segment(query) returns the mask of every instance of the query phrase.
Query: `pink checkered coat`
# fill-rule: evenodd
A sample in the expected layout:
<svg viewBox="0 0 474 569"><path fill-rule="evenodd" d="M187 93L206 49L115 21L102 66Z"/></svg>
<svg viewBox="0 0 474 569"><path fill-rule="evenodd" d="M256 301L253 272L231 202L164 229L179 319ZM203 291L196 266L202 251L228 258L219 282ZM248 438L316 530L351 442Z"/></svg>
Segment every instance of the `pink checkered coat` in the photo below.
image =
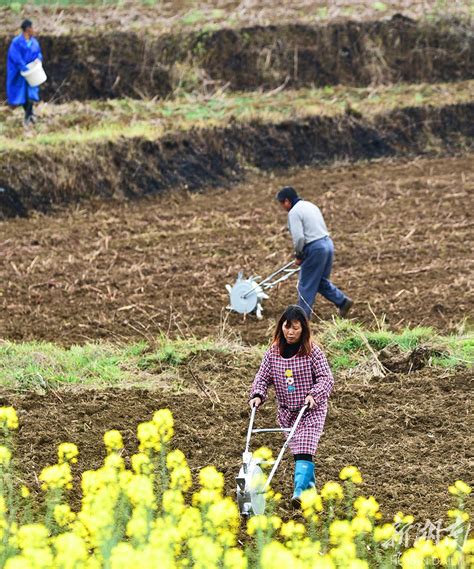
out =
<svg viewBox="0 0 474 569"><path fill-rule="evenodd" d="M310 393L316 401L316 407L306 412L301 421L289 445L293 454L315 454L320 437L323 431L327 411L328 399L334 384L333 377L327 359L319 347L313 345L311 352L308 356L295 355L294 357L286 359L281 356L277 346L273 346L267 350L253 383L251 391L251 397L260 396L264 402L270 385L274 385L278 404L278 420L281 427L287 428L291 427L304 403L305 398Z"/></svg>

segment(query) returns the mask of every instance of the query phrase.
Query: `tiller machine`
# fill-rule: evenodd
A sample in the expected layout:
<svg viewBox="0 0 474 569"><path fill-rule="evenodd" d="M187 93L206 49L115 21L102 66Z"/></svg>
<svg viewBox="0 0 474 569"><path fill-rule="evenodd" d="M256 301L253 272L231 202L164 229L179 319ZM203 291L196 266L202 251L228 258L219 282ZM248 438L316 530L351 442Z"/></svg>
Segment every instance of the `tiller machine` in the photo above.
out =
<svg viewBox="0 0 474 569"><path fill-rule="evenodd" d="M275 428L253 429L256 410L255 406L252 410L247 435L246 446L243 455L243 463L236 479L237 485L237 500L241 516L248 517L255 515L259 515L264 513L266 504L266 499L265 495L268 489L276 471L283 457L284 453L298 426L309 405L304 405L301 409L292 427L290 428ZM249 451L251 435L255 433L272 433L275 432L283 432L288 433L286 440L277 458L274 463L271 471L266 480L263 472L260 466L261 461L253 457L252 452Z"/></svg>
<svg viewBox="0 0 474 569"><path fill-rule="evenodd" d="M291 261L262 280L260 276L252 276L247 279L243 277L243 273L239 272L237 279L233 285L226 285L226 288L229 293L230 299L229 309L241 314L247 314L255 312L258 319L262 319L262 301L269 298L265 291L288 279L301 269L295 266L295 261Z"/></svg>

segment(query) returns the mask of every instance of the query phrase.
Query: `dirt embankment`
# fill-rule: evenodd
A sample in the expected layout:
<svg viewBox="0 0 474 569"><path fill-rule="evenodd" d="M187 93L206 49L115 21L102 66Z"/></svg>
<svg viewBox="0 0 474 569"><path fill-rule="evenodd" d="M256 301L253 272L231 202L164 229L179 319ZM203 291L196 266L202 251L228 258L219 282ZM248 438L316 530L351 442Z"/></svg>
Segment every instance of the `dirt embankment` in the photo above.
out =
<svg viewBox="0 0 474 569"><path fill-rule="evenodd" d="M220 185L242 177L247 166L264 170L311 164L320 164L339 159L356 160L420 153L441 149L464 150L471 147L474 136L474 103L435 107L404 108L368 119L352 112L336 117L312 117L305 120L286 121L276 124L250 123L209 130L205 129L173 134L154 141L137 138L97 144L71 146L67 149L46 146L20 152L5 153L0 164L0 217L24 216L33 210L47 212L55 205L75 202L94 197L137 197L159 192L168 188L196 190L200 188Z"/></svg>
<svg viewBox="0 0 474 569"><path fill-rule="evenodd" d="M318 488L329 479L336 479L341 467L354 463L361 469L365 482L360 491L366 495L373 494L380 502L385 517L390 518L399 510L413 514L422 525L429 519L433 522L445 518L451 503L447 487L459 478L473 484L470 462L473 456L469 442L472 431L469 394L472 390L472 375L469 371L443 372L428 369L407 375L392 374L382 379L365 380L336 378L336 387L332 396L325 430L316 459ZM241 366L236 374L236 361L231 357L214 359L205 357L193 361L194 376L218 389L218 402L212 388L208 397L196 390L195 381L183 365L183 383L180 394L174 394L168 389L146 391L137 389L83 390L62 390L45 394L0 392L0 403L16 406L21 426L17 441L16 455L21 478L38 491L37 478L41 468L56 461L56 445L67 440L79 444L80 456L77 471L99 467L105 454L101 437L106 429L118 428L123 434L126 446L126 459L136 450L136 428L138 423L149 419L155 410L168 406L174 413L176 433L174 444L186 453L195 476L200 468L212 464L225 473L227 493L232 495L244 445L248 414L245 398L255 370ZM292 515L288 507L293 471L291 456L287 455L276 476L274 487L285 495L281 513L286 516ZM276 426L274 405L272 396L257 417L259 426ZM254 449L263 444L277 451L281 442L280 435L267 435L253 440ZM76 486L73 503L77 505L78 495ZM219 376L219 386L212 382Z"/></svg>
<svg viewBox="0 0 474 569"><path fill-rule="evenodd" d="M272 89L284 84L294 87L344 84L361 86L394 82L429 82L462 80L474 77L474 37L469 25L453 19L430 23L418 23L402 16L395 16L389 21L335 23L323 26L295 25L257 26L240 29L220 29L216 31L166 34L157 37L131 32L113 32L91 35L44 36L40 38L49 80L43 90L44 99L56 101L122 97L165 97L180 85L188 89L222 85L234 90ZM0 82L4 82L6 54L11 36L0 36Z"/></svg>

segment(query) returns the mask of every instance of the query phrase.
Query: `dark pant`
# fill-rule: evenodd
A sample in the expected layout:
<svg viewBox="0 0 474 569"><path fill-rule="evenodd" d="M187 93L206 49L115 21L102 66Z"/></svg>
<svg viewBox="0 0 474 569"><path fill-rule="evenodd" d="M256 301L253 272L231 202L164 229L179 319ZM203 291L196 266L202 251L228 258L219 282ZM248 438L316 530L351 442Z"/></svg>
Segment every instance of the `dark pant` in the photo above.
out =
<svg viewBox="0 0 474 569"><path fill-rule="evenodd" d="M27 100L25 104L22 105L25 113L25 122L28 122L33 115L33 102L29 100Z"/></svg>
<svg viewBox="0 0 474 569"><path fill-rule="evenodd" d="M300 275L298 285L298 305L304 309L309 318L311 317L312 307L318 292L327 299L332 302L338 307L341 307L347 297L329 279L331 271L334 252L334 245L329 236L312 242L306 245L304 249L304 259L301 265Z"/></svg>

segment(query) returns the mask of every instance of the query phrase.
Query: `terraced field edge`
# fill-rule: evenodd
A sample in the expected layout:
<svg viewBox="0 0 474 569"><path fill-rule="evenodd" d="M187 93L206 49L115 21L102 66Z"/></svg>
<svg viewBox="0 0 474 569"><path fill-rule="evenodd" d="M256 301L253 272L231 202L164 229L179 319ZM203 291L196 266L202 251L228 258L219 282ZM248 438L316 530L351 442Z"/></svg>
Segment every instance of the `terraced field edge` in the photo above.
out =
<svg viewBox="0 0 474 569"><path fill-rule="evenodd" d="M92 34L42 35L40 39L49 80L42 91L46 101L105 99L121 97L166 97L177 91L190 92L203 89L207 92L223 87L230 90L275 89L282 85L294 88L342 84L357 86L377 85L400 82L430 82L467 80L474 77L474 42L470 20L447 18L434 21L416 21L399 14L388 20L365 22L347 22L324 25L287 24L278 26L254 26L237 29L225 28L188 32L167 33L158 35L119 31ZM0 35L0 82L4 83L6 55L11 35Z"/></svg>
<svg viewBox="0 0 474 569"><path fill-rule="evenodd" d="M447 151L464 151L472 149L474 134L474 102L437 107L407 107L368 118L350 111L335 117L320 116L270 123L256 121L219 128L197 129L169 134L155 140L136 138L56 148L38 146L28 150L3 153L0 169L0 218L26 216L33 211L49 212L56 206L99 197L107 199L130 199L172 189L198 190L207 187L223 185L243 178L248 168L267 171L295 166L322 164L337 160L359 160Z"/></svg>

